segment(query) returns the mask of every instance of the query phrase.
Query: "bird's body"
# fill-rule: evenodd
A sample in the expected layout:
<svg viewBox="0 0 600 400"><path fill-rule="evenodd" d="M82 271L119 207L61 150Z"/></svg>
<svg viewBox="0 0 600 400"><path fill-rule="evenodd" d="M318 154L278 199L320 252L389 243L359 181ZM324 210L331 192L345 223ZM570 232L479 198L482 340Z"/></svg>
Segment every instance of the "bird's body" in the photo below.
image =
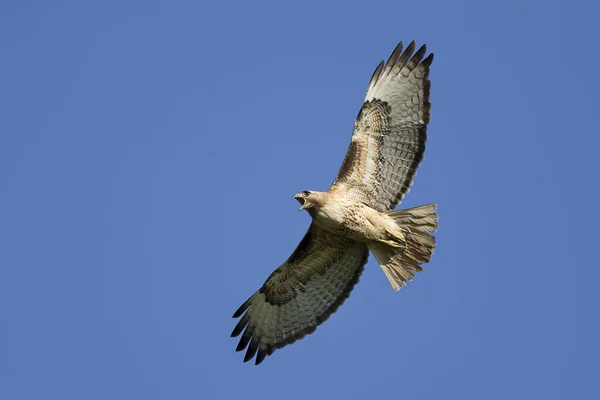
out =
<svg viewBox="0 0 600 400"><path fill-rule="evenodd" d="M332 192L310 192L309 198L318 197L318 205L308 209L315 225L329 232L366 244L383 243L402 248L404 237L398 224L387 213L381 212L351 197L337 195L336 190Z"/></svg>
<svg viewBox="0 0 600 400"><path fill-rule="evenodd" d="M413 279L416 272L422 271L421 264L429 262L435 246L435 240L431 233L438 227L434 204L393 211L408 191L424 153L431 106L429 102L430 83L428 76L433 54L425 57L425 45L416 51L413 41L403 52L402 42L395 49L386 63L379 64L370 80L365 99L356 119L350 145L338 174L330 188L326 192L304 191L294 196L313 219L310 227L292 255L269 276L260 289L244 302L232 317L240 318L231 336L241 335L236 351L247 349L244 362L256 357L256 365L275 351L309 334L334 313L350 294L362 273L371 251L393 288L397 290Z"/></svg>

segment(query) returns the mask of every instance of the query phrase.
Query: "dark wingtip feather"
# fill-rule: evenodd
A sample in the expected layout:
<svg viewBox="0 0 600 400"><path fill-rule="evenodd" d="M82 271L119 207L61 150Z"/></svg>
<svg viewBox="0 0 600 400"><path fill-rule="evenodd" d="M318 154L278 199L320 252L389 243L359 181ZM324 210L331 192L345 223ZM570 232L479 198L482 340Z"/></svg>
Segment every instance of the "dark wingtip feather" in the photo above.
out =
<svg viewBox="0 0 600 400"><path fill-rule="evenodd" d="M414 51L416 44L414 40L406 47L406 48L402 54L401 54L396 63L396 64L400 70L408 61L412 55Z"/></svg>
<svg viewBox="0 0 600 400"><path fill-rule="evenodd" d="M384 67L384 61L381 61L373 73L368 86L369 89L373 87L378 80Z"/></svg>
<svg viewBox="0 0 600 400"><path fill-rule="evenodd" d="M405 67L410 71L411 71L420 63L424 56L426 52L426 45L422 45L412 57L408 62Z"/></svg>
<svg viewBox="0 0 600 400"><path fill-rule="evenodd" d="M244 342L243 343L241 339L240 340L237 345L235 351L238 352L243 351L246 347L247 343Z"/></svg>
<svg viewBox="0 0 600 400"><path fill-rule="evenodd" d="M385 66L385 73L389 73L394 66L403 49L403 43L401 40L391 54Z"/></svg>
<svg viewBox="0 0 600 400"><path fill-rule="evenodd" d="M255 360L255 365L259 365L263 361L267 354L260 351L259 351Z"/></svg>
<svg viewBox="0 0 600 400"><path fill-rule="evenodd" d="M427 44L423 44L415 54L414 53L413 59L416 60L417 65L423 58L427 50L426 45Z"/></svg>
<svg viewBox="0 0 600 400"><path fill-rule="evenodd" d="M273 351L271 346L267 344L262 343L259 348L258 351L256 358L255 365L259 365L266 357L268 355L272 354Z"/></svg>
<svg viewBox="0 0 600 400"><path fill-rule="evenodd" d="M254 330L254 326L250 325L248 325L245 330L236 348L237 353L238 352L244 350L250 341L253 336Z"/></svg>
<svg viewBox="0 0 600 400"><path fill-rule="evenodd" d="M432 64L434 57L434 53L430 53L422 62L421 64L428 67Z"/></svg>
<svg viewBox="0 0 600 400"><path fill-rule="evenodd" d="M256 354L258 349L259 344L259 340L255 337L253 335L252 340L251 340L246 353L243 361L246 362L250 361Z"/></svg>
<svg viewBox="0 0 600 400"><path fill-rule="evenodd" d="M242 332L244 328L247 324L249 322L250 316L249 314L244 314L244 315L239 321L234 328L231 334L231 337L236 337Z"/></svg>
<svg viewBox="0 0 600 400"><path fill-rule="evenodd" d="M249 307L251 305L252 297L250 297L236 310L232 317L233 318L237 318L241 316Z"/></svg>

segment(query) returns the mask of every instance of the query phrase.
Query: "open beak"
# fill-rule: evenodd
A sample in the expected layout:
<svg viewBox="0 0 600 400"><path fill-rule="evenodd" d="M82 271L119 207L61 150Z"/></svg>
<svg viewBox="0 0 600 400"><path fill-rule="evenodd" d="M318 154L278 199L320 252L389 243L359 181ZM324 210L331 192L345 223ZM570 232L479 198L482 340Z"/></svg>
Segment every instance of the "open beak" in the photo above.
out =
<svg viewBox="0 0 600 400"><path fill-rule="evenodd" d="M301 206L300 205L299 211L302 211L305 207L306 203L305 199L297 194L293 196L293 198L300 202Z"/></svg>

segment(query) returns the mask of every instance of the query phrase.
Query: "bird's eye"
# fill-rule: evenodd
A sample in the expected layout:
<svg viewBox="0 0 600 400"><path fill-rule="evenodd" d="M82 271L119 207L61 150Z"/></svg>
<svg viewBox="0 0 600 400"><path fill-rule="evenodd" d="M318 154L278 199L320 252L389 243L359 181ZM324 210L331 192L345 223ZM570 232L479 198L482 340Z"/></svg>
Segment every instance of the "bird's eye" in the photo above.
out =
<svg viewBox="0 0 600 400"><path fill-rule="evenodd" d="M304 191L301 193L305 196L307 196L311 193L308 191Z"/></svg>

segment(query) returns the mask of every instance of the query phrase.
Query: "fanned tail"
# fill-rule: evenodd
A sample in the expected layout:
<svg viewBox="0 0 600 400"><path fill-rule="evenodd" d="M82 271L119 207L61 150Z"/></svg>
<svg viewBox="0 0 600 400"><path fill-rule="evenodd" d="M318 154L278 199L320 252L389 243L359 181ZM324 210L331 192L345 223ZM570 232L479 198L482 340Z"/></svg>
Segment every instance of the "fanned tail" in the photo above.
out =
<svg viewBox="0 0 600 400"><path fill-rule="evenodd" d="M435 248L435 238L430 234L437 229L438 216L435 212L435 205L430 204L408 209L389 212L388 214L398 225L405 239L405 246L400 248L381 243L370 244L369 248L374 255L394 289L397 290L406 285L406 280L414 280L414 273L422 271L421 264L429 262Z"/></svg>

